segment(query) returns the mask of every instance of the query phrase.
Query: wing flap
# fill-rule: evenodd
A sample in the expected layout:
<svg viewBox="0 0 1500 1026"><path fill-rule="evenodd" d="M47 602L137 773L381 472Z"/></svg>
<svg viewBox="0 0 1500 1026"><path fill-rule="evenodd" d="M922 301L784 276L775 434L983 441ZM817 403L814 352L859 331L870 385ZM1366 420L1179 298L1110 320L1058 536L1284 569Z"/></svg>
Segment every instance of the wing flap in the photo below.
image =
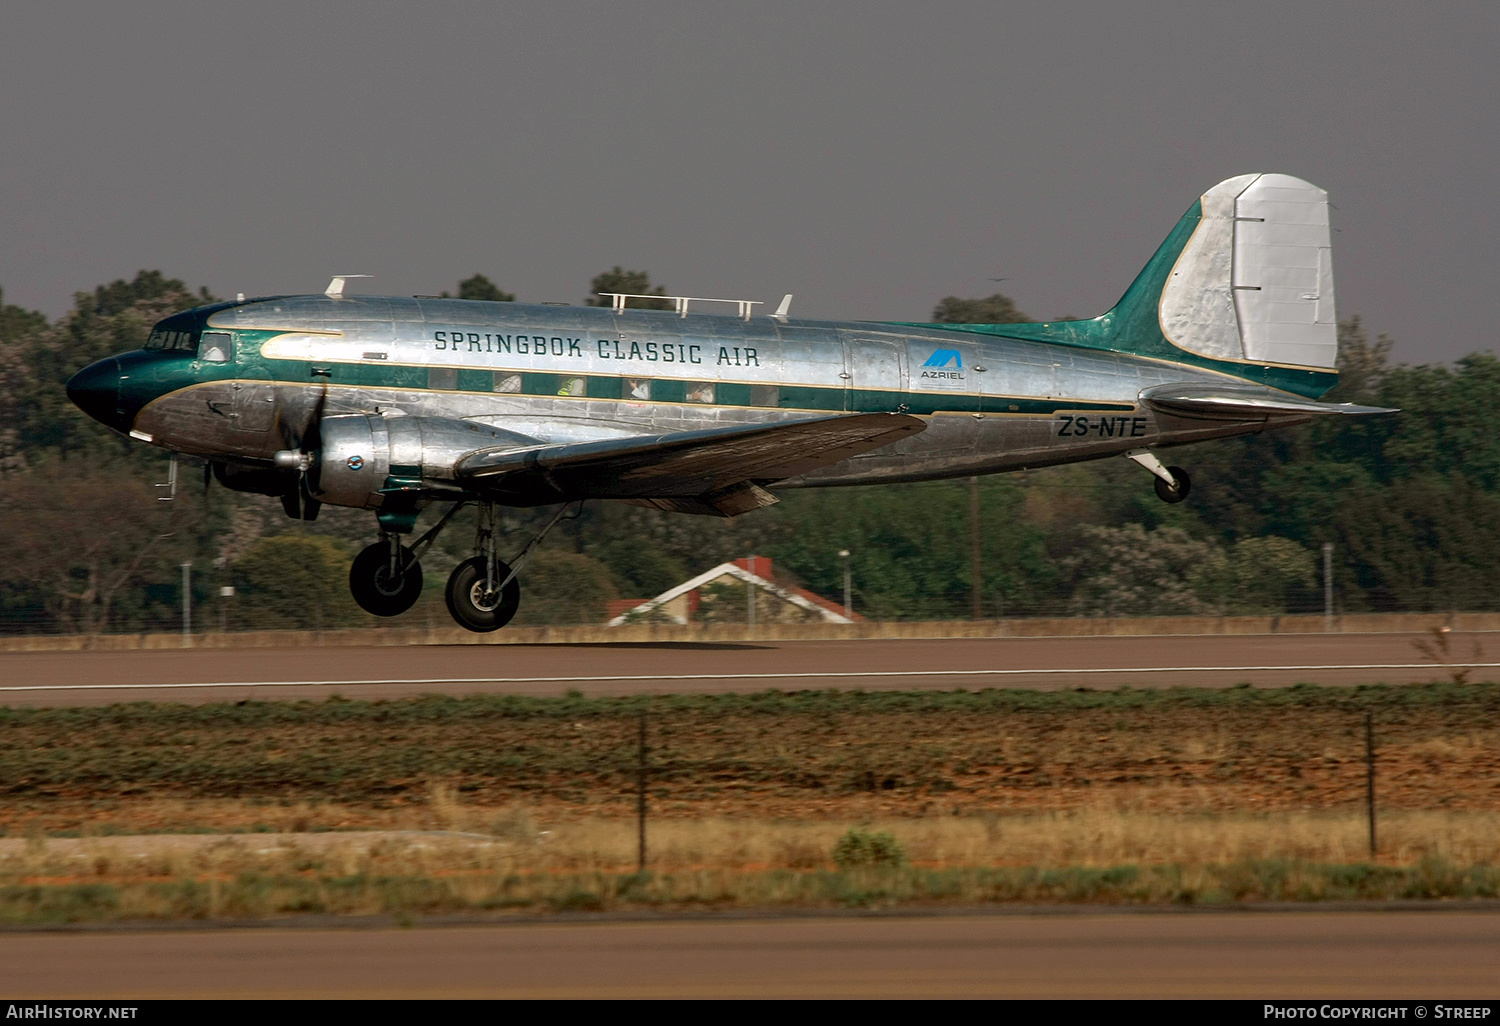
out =
<svg viewBox="0 0 1500 1026"><path fill-rule="evenodd" d="M671 434L543 446L522 450L497 448L470 453L457 463L456 474L487 490L538 495L637 498L697 497L726 492L747 481L769 482L797 476L892 443L926 428L925 421L909 415L880 413L841 415L754 426L737 426Z"/></svg>
<svg viewBox="0 0 1500 1026"><path fill-rule="evenodd" d="M1154 386L1141 391L1140 396L1150 407L1174 414L1222 419L1246 419L1271 416L1280 417L1318 415L1369 415L1393 413L1397 410L1351 404L1327 403L1262 386L1230 384L1211 384L1195 382Z"/></svg>

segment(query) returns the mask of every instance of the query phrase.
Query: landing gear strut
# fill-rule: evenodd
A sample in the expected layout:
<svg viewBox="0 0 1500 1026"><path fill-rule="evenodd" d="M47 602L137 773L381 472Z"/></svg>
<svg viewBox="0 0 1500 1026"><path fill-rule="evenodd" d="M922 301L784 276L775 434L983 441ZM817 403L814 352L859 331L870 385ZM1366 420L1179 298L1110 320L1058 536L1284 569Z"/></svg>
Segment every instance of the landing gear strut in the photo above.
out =
<svg viewBox="0 0 1500 1026"><path fill-rule="evenodd" d="M498 558L494 534L494 508L492 503L480 503L475 545L476 555L458 564L450 576L445 591L445 599L451 615L460 625L474 632L490 632L506 625L515 615L520 602L519 586L514 569Z"/></svg>
<svg viewBox="0 0 1500 1026"><path fill-rule="evenodd" d="M529 543L508 562L499 559L494 528L494 502L478 502L478 521L475 544L476 555L458 564L448 581L444 596L451 614L460 625L473 632L491 632L508 624L518 611L520 596L518 575L550 530L562 519L570 506L564 505ZM408 548L400 544L400 535L387 526L410 528L414 515L382 517L381 540L363 550L354 560L350 572L350 591L360 607L377 616L396 616L410 609L421 593L423 581L419 560L454 515L471 500L456 501L435 525ZM581 514L581 503L570 519Z"/></svg>
<svg viewBox="0 0 1500 1026"><path fill-rule="evenodd" d="M1183 501L1188 495L1191 489L1191 481L1189 475L1183 468L1174 466L1168 467L1162 465L1155 455L1148 450L1142 449L1125 453L1126 457L1136 462L1153 474L1156 493L1161 500L1168 503L1177 503Z"/></svg>
<svg viewBox="0 0 1500 1026"><path fill-rule="evenodd" d="M475 548L476 555L460 563L451 574L445 592L447 605L456 622L469 630L482 633L496 630L508 624L518 610L520 597L517 577L540 543L567 511L568 506L562 506L541 531L509 563L499 559L494 532L494 503L479 503Z"/></svg>
<svg viewBox="0 0 1500 1026"><path fill-rule="evenodd" d="M421 594L423 577L419 559L452 517L465 503L461 501L454 504L437 523L409 548L400 544L400 535L382 524L381 540L367 547L356 556L350 570L350 590L357 604L371 614L381 616L396 616L409 610Z"/></svg>

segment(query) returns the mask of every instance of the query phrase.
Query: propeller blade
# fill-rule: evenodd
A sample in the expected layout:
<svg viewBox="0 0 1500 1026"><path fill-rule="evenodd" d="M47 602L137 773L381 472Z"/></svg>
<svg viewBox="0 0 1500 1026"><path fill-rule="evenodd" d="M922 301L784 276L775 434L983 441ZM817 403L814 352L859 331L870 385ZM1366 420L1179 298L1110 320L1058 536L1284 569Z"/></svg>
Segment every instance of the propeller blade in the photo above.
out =
<svg viewBox="0 0 1500 1026"><path fill-rule="evenodd" d="M316 504L309 515L304 514L304 519L313 520L317 514L317 505L322 505L313 497L317 484L317 461L313 459L321 447L321 424L328 395L328 378L324 375L322 388L313 409L302 439L301 451L310 457L307 461L308 469L302 471L299 483L299 490L308 501Z"/></svg>

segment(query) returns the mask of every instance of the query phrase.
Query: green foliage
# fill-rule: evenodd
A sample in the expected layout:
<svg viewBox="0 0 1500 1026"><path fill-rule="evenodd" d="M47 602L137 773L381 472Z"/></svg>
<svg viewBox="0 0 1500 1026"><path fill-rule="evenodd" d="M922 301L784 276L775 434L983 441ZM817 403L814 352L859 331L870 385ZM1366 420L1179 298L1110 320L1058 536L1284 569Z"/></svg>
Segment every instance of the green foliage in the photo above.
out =
<svg viewBox="0 0 1500 1026"><path fill-rule="evenodd" d="M711 582L700 589L700 605L695 617L696 622L707 623L748 623L748 584L734 580L721 580Z"/></svg>
<svg viewBox="0 0 1500 1026"><path fill-rule="evenodd" d="M1069 560L1069 569L1077 576L1070 607L1075 613L1088 616L1138 616L1199 615L1217 611L1203 586L1222 560L1222 554L1207 542L1189 537L1182 529L1166 527L1148 533L1137 523L1118 527L1092 527L1084 529L1087 547Z"/></svg>
<svg viewBox="0 0 1500 1026"><path fill-rule="evenodd" d="M36 388L33 352L35 341L45 333L48 327L44 314L3 303L3 290L0 290L0 473L17 470L25 466L28 441L25 432L27 424L21 408L31 400Z"/></svg>
<svg viewBox="0 0 1500 1026"><path fill-rule="evenodd" d="M353 554L340 541L324 536L285 534L260 539L234 565L234 574L239 586L237 621L256 629L328 629L351 626L365 619L347 589L348 567Z"/></svg>
<svg viewBox="0 0 1500 1026"><path fill-rule="evenodd" d="M691 568L673 551L643 539L627 536L610 537L604 536L589 545L590 553L609 568L621 597L651 598L692 577L707 567Z"/></svg>
<svg viewBox="0 0 1500 1026"><path fill-rule="evenodd" d="M933 321L943 323L999 324L1004 323L1027 323L1033 320L1019 310L1010 298L999 292L987 297L978 299L966 299L953 296L944 297L935 307L931 315Z"/></svg>
<svg viewBox="0 0 1500 1026"><path fill-rule="evenodd" d="M1480 488L1472 479L1456 475L1445 477L1430 474L1396 481L1384 488L1361 487L1344 492L1335 514L1335 549L1363 604L1377 610L1500 609L1500 595L1493 584L1500 579L1500 496Z"/></svg>
<svg viewBox="0 0 1500 1026"><path fill-rule="evenodd" d="M20 622L73 632L156 629L172 625L181 600L178 570L181 562L195 557L207 518L191 496L181 495L176 503L159 503L156 490L126 469L40 459L34 468L6 475L0 494L0 530L12 545L6 572L0 579L0 609L10 605Z"/></svg>
<svg viewBox="0 0 1500 1026"><path fill-rule="evenodd" d="M890 832L875 832L862 828L853 828L846 832L836 843L832 852L833 861L841 870L869 866L896 867L903 865L906 860L905 851Z"/></svg>
<svg viewBox="0 0 1500 1026"><path fill-rule="evenodd" d="M1227 579L1223 588L1221 606L1229 611L1242 614L1261 613L1278 613L1308 605L1317 588L1316 557L1306 548L1286 538L1267 536L1243 538L1234 545L1224 560Z"/></svg>
<svg viewBox="0 0 1500 1026"><path fill-rule="evenodd" d="M939 619L968 617L971 599L969 488L967 480L790 492L781 504L757 516L775 516L783 530L760 551L801 576L810 590L827 597L842 598L844 567L838 551L849 550L855 611L873 619ZM1044 532L1024 518L1025 492L1013 478L981 478L981 521L982 606L987 615L1023 615L1040 607L1057 576L1047 557Z"/></svg>
<svg viewBox="0 0 1500 1026"><path fill-rule="evenodd" d="M515 622L521 624L596 624L604 622L609 602L618 597L607 567L586 555L545 549L537 551L522 571L521 578L525 596Z"/></svg>
<svg viewBox="0 0 1500 1026"><path fill-rule="evenodd" d="M5 369L0 371L0 400L9 391L19 400L12 404L0 401L0 459L4 459L4 440L7 434L25 441L25 451L49 450L55 453L106 456L111 462L128 461L139 467L157 462L152 450L136 445L87 417L67 400L64 386L69 377L90 363L119 352L142 348L154 323L173 312L214 301L205 289L193 294L181 280L166 278L160 271L141 271L129 282L123 279L74 295L74 308L55 325L44 327L38 315L5 315L5 331L19 334L4 338Z"/></svg>
<svg viewBox="0 0 1500 1026"><path fill-rule="evenodd" d="M477 273L459 282L457 298L464 300L496 302L515 302L515 294L500 289L487 276ZM446 298L450 295L445 290L441 295Z"/></svg>
<svg viewBox="0 0 1500 1026"><path fill-rule="evenodd" d="M1449 366L1390 366L1391 341L1351 317L1339 325L1341 381L1328 398L1400 408L1395 417L1323 418L1305 426L1198 445L1179 458L1195 481L1189 501L1171 506L1157 502L1147 477L1123 459L987 478L980 483L981 609L984 617L1064 614L1271 613L1321 609L1320 547L1334 543L1335 604L1342 610L1500 609L1500 438L1487 425L1500 385L1500 358L1477 352ZM192 559L199 607L218 578L202 569L218 556L253 570L276 548L247 555L263 536L286 528L275 501L216 489L205 503L187 466L177 503L157 505L152 484L163 479L165 457L90 420L65 399L66 378L95 359L140 346L156 319L213 298L155 270L76 293L72 310L57 321L0 301L0 524L30 547L0 580L0 629L131 630L174 627L179 598L176 565ZM593 502L552 536L572 553L550 552L526 569L520 623L598 622L612 596L652 597L712 565L754 553L775 559L778 575L837 602L843 595L844 562L836 553L849 550L855 611L876 619L949 619L971 615L969 484L956 481L859 488L781 491L782 503L729 521ZM302 554L328 578L320 592L301 577L245 582L228 618L231 626L364 623L345 596L346 550L331 564L328 546L352 549L373 539L369 513L326 508L317 523L298 526L299 538L325 538L323 550ZM473 538L461 518L428 554L428 592L412 615L445 622L439 581ZM943 323L1025 321L1008 296L943 299L932 316ZM594 291L663 295L647 273L616 266L592 281ZM458 284L460 297L502 302L513 297L477 273ZM537 526L548 510L505 512L508 541ZM310 589L301 598L282 593L294 578Z"/></svg>
<svg viewBox="0 0 1500 1026"><path fill-rule="evenodd" d="M652 287L648 272L624 269L616 264L612 269L595 276L590 283L590 293L584 302L591 306L611 306L613 301L600 293L609 293L631 295L665 295L665 288L661 286ZM671 304L665 300L631 299L626 302L627 308L663 310L672 309Z"/></svg>
<svg viewBox="0 0 1500 1026"><path fill-rule="evenodd" d="M1211 539L1195 538L1179 527L1161 527L1148 532L1137 523L1116 527L1084 527L1084 544L1066 561L1073 578L1071 611L1086 616L1242 615L1276 613L1307 604L1316 586L1314 555L1290 539L1271 536L1245 538L1227 547Z"/></svg>
<svg viewBox="0 0 1500 1026"><path fill-rule="evenodd" d="M37 333L45 329L47 325L45 315L3 302L4 292L0 288L0 344L15 342L31 334Z"/></svg>

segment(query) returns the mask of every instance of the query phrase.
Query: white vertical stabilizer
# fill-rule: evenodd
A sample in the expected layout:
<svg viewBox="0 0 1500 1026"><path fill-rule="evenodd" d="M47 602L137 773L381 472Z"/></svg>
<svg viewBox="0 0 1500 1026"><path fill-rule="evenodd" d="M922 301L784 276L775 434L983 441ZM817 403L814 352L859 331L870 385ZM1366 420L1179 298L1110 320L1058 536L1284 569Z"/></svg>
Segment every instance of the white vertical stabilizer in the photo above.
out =
<svg viewBox="0 0 1500 1026"><path fill-rule="evenodd" d="M1167 339L1184 349L1207 356L1260 363L1329 368L1336 366L1337 334L1327 193L1302 179L1280 174L1253 174L1229 179L1206 192L1201 199L1202 218L1163 287L1159 309L1160 326Z"/></svg>

